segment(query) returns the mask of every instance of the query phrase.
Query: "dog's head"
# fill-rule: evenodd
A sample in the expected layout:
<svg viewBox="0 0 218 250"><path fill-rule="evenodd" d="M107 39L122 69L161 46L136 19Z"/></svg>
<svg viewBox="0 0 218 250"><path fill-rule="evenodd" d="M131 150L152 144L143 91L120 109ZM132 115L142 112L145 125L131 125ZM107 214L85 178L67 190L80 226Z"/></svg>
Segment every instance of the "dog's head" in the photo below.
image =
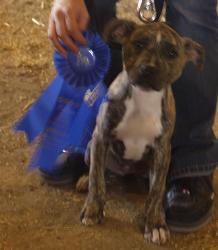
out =
<svg viewBox="0 0 218 250"><path fill-rule="evenodd" d="M107 42L119 43L123 49L123 55L124 65L127 71L131 83L140 86L141 88L148 89L159 90L172 83L179 78L187 61L191 61L201 69L203 67L204 59L204 49L197 43L188 38L182 37L166 24L161 22L138 25L132 22L125 20L113 20L106 28L104 36Z"/></svg>

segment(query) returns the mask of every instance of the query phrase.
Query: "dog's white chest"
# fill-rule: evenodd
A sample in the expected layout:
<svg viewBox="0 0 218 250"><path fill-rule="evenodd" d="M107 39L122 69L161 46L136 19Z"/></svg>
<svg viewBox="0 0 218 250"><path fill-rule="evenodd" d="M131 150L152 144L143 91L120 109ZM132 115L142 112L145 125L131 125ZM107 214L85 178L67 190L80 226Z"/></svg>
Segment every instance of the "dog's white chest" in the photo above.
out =
<svg viewBox="0 0 218 250"><path fill-rule="evenodd" d="M124 158L134 160L140 160L145 150L146 146L153 145L155 139L161 134L162 130L161 116L162 110L162 105L163 91L142 91L137 87L133 87L132 96L125 101L126 111L121 122L118 125L115 130L116 137L124 143L125 149Z"/></svg>

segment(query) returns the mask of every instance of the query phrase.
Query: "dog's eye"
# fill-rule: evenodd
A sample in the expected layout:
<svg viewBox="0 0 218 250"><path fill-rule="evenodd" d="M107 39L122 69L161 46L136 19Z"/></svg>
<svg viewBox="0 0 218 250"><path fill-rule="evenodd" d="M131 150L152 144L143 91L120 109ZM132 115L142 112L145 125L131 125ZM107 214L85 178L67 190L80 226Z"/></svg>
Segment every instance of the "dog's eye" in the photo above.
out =
<svg viewBox="0 0 218 250"><path fill-rule="evenodd" d="M169 50L167 53L168 57L173 59L177 57L178 55L177 51L173 49Z"/></svg>
<svg viewBox="0 0 218 250"><path fill-rule="evenodd" d="M178 53L174 45L171 44L167 42L165 42L162 46L162 50L164 55L168 58L170 59L174 59L178 57Z"/></svg>
<svg viewBox="0 0 218 250"><path fill-rule="evenodd" d="M134 45L135 48L138 49L143 49L144 45L143 43L139 42L135 42Z"/></svg>

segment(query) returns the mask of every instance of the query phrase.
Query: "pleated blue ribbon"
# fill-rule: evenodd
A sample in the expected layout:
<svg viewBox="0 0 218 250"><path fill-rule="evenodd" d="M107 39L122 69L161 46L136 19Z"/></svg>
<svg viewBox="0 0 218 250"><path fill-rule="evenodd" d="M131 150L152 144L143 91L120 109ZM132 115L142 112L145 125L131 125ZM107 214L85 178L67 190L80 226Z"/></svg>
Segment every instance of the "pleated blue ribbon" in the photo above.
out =
<svg viewBox="0 0 218 250"><path fill-rule="evenodd" d="M25 131L29 143L34 142L36 138L39 138L38 145L29 166L32 169L38 167L42 168L46 172L52 172L56 169L58 160L65 150L71 153L84 153L88 143L91 138L99 108L104 99L107 90L103 82L103 79L109 67L110 59L109 49L97 34L87 32L84 34L88 42L88 47L80 47L80 51L76 56L67 47L68 55L67 59L56 52L54 55L54 61L57 71L57 76L49 86L28 111L24 116L15 126L15 131Z"/></svg>

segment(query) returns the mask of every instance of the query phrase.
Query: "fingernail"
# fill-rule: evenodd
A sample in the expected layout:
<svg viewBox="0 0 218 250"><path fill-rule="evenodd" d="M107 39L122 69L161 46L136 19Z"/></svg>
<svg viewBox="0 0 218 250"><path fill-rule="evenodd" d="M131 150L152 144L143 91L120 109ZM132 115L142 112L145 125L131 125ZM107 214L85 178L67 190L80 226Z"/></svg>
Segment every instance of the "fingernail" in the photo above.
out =
<svg viewBox="0 0 218 250"><path fill-rule="evenodd" d="M76 48L73 52L76 54L78 54L79 50L79 48Z"/></svg>

